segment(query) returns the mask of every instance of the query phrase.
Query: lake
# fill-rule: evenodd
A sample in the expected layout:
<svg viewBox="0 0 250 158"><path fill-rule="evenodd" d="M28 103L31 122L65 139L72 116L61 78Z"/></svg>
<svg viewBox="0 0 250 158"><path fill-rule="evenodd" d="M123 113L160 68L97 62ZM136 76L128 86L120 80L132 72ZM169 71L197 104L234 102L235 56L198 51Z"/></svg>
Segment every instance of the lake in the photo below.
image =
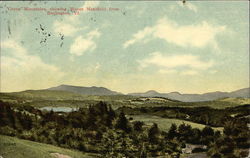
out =
<svg viewBox="0 0 250 158"><path fill-rule="evenodd" d="M54 107L46 106L48 107L43 107L39 109L42 110L51 111L51 110L55 112L68 112L77 111L78 109L79 108L65 107Z"/></svg>

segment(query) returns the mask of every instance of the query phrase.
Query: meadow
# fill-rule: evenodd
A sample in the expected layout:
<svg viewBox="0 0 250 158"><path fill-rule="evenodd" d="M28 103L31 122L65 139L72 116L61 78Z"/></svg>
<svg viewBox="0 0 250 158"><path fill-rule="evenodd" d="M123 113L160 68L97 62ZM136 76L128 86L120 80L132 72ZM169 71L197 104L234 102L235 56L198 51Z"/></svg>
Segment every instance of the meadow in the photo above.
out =
<svg viewBox="0 0 250 158"><path fill-rule="evenodd" d="M54 146L52 145L35 142L27 140L20 139L13 137L8 136L0 135L0 155L4 158L51 158L55 157L56 153L60 153L62 155L69 156L64 158L71 158L69 157L76 158L93 158L96 156L90 154L84 153L76 150L72 150Z"/></svg>
<svg viewBox="0 0 250 158"><path fill-rule="evenodd" d="M193 129L194 128L202 129L206 126L203 124L201 124L188 121L177 119L164 118L156 116L148 115L129 115L127 116L128 118L132 117L134 121L141 121L145 123L145 125L150 126L151 126L155 123L159 125L158 126L161 130L166 131L168 131L170 128L172 124L176 124L178 126L184 123L184 124L191 125ZM213 127L214 130L223 131L223 127Z"/></svg>

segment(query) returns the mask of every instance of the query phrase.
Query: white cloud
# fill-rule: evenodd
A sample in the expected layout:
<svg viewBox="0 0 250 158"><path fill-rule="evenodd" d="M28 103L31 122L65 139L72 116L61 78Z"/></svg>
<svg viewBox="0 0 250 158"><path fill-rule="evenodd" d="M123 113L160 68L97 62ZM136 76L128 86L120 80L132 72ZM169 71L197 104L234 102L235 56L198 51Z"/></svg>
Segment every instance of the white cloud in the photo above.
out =
<svg viewBox="0 0 250 158"><path fill-rule="evenodd" d="M95 38L99 38L101 34L98 30L99 29L94 29L96 30L93 30L87 34L88 38L92 39Z"/></svg>
<svg viewBox="0 0 250 158"><path fill-rule="evenodd" d="M186 47L197 47L199 48L204 47L208 45L212 45L214 47L218 47L215 37L220 33L224 31L225 31L226 27L224 26L216 26L212 25L205 21L200 22L202 23L189 25L182 26L173 21L170 20L166 18L163 18L159 20L158 21L155 26L149 27L147 27L133 35L132 39L129 40L124 43L123 47L125 48L137 42L144 42L152 39L157 38L161 39L169 43L175 44L179 46Z"/></svg>
<svg viewBox="0 0 250 158"><path fill-rule="evenodd" d="M158 72L162 74L170 74L177 73L177 71L173 69L160 69Z"/></svg>
<svg viewBox="0 0 250 158"><path fill-rule="evenodd" d="M210 74L214 74L218 72L217 70L210 70L209 72Z"/></svg>
<svg viewBox="0 0 250 158"><path fill-rule="evenodd" d="M150 27L147 27L143 29L144 30L139 31L135 34L134 34L132 39L129 40L124 43L123 47L126 48L130 45L131 45L139 41L143 41L143 40L145 41L147 36L149 36L154 32L154 28Z"/></svg>
<svg viewBox="0 0 250 158"><path fill-rule="evenodd" d="M182 72L181 71L181 75L188 75L193 76L194 75L198 75L198 72L194 70L187 70Z"/></svg>
<svg viewBox="0 0 250 158"><path fill-rule="evenodd" d="M157 66L163 68L168 68L187 67L195 69L204 70L205 70L213 66L214 64L214 62L212 61L208 61L208 62L200 60L199 57L191 55L179 55L165 56L161 54L163 53L158 52L154 52L147 58L139 61L139 62L142 67L147 67L151 65Z"/></svg>
<svg viewBox="0 0 250 158"><path fill-rule="evenodd" d="M86 29L88 27L85 27L79 26L80 22L80 18L79 20L80 15L68 15L70 16L65 16L62 21L56 20L53 25L54 32L56 33L60 33L66 36L73 36L79 31ZM99 3L98 1L85 1L84 5L81 7L79 8L96 7L100 4ZM82 11L81 14L87 13L88 12Z"/></svg>
<svg viewBox="0 0 250 158"><path fill-rule="evenodd" d="M198 11L197 7L193 4L189 2L186 2L184 5L183 2L179 1L180 2L177 2L179 6L183 7L181 8L186 8L196 13Z"/></svg>
<svg viewBox="0 0 250 158"><path fill-rule="evenodd" d="M214 61L205 61L201 60L198 56L190 55L163 55L162 53L158 52L154 52L148 57L142 60L139 60L139 69L141 70L148 67L153 66L157 67L159 69L157 73L164 74L172 74L177 73L183 75L196 75L200 72L206 70L210 68L214 65Z"/></svg>
<svg viewBox="0 0 250 158"><path fill-rule="evenodd" d="M79 56L80 56L87 51L92 51L96 48L96 44L93 39L96 38L100 38L98 37L102 34L97 30L99 29L92 30L92 31L88 33L83 35L78 35L76 38L76 35L80 33L80 31L89 29L88 28L88 26L84 26L80 25L81 23L80 19L80 15L76 16L77 15L69 15L71 16L66 16L62 21L56 20L53 24L53 28L55 33L60 34L67 36L71 36L71 37L75 38L73 43L70 48L69 52L74 55ZM85 1L82 7L79 8L93 7L97 7L99 4L99 2L97 1ZM69 60L74 61L74 56L71 56ZM87 13L85 12L80 12L83 13Z"/></svg>
<svg viewBox="0 0 250 158"><path fill-rule="evenodd" d="M85 8L89 7L93 8L98 6L100 2L98 1L85 1L85 2L82 8Z"/></svg>
<svg viewBox="0 0 250 158"><path fill-rule="evenodd" d="M100 63L96 62L98 63L91 65L82 71L89 73L96 73L101 67Z"/></svg>
<svg viewBox="0 0 250 158"><path fill-rule="evenodd" d="M79 31L86 29L86 27L78 27L74 25L73 25L66 20L67 21L58 21L56 20L53 25L54 32L59 34L60 33L66 36L73 36Z"/></svg>
<svg viewBox="0 0 250 158"><path fill-rule="evenodd" d="M90 39L84 39L83 36L78 36L75 40L73 44L71 45L70 49L70 53L76 55L76 56L80 56L85 52L89 50L89 51L93 51L96 47L96 44Z"/></svg>
<svg viewBox="0 0 250 158"><path fill-rule="evenodd" d="M2 84L2 90L15 91L27 89L31 88L45 88L49 86L53 86L53 85L58 83L58 82L65 74L59 70L56 66L44 63L40 57L28 54L27 50L21 46L13 40L7 40L2 43L3 54L1 67L2 69L2 75L1 77L2 81L1 86Z"/></svg>
<svg viewBox="0 0 250 158"><path fill-rule="evenodd" d="M70 53L74 55L79 56L83 55L85 52L89 51L89 52L93 51L96 47L96 43L94 42L94 38L99 38L100 34L101 35L99 31L98 30L94 30L90 32L86 35L86 38L83 38L85 37L81 35L77 37L73 43L70 48Z"/></svg>

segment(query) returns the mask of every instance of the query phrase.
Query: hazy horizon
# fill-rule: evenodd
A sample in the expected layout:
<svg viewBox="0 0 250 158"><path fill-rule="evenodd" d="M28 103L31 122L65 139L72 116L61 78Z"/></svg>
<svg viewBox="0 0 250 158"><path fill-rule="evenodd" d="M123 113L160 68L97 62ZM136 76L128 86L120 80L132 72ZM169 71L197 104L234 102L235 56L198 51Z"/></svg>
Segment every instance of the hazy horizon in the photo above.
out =
<svg viewBox="0 0 250 158"><path fill-rule="evenodd" d="M92 87L103 88L107 88L109 90L114 91L120 93L124 94L122 95L127 95L131 93L143 93L151 91L155 91L159 93L172 93L176 92L182 94L201 94L216 92L231 92L239 90L244 89L250 88L250 87L246 87L238 89L237 89L230 91L222 91L218 90L214 91L210 91L202 93L189 93L177 91L159 91L152 89L151 89L144 91L137 91L125 93L120 91L118 91L114 89L110 89L109 87L99 86L94 86L96 85L90 86L74 85L62 84L60 85L49 87L42 89L29 89L18 91L2 92L0 93L6 93L19 92L33 90L46 90L50 88L62 86L63 85L68 86L81 87L85 87L89 88Z"/></svg>
<svg viewBox="0 0 250 158"><path fill-rule="evenodd" d="M178 1L161 1L157 2L147 1L141 2L103 1L69 2L65 1L31 2L1 2L1 39L1 92L13 92L31 89L45 89L63 84L70 85L92 87L90 86L104 87L124 94L152 90L163 93L174 92L189 94L199 94L217 91L229 92L249 87L249 1L236 2L230 1L187 1L185 5ZM87 7L100 8L118 8L118 11L96 11L82 12L78 15L49 15L41 11L11 11L6 7L17 8L23 7L58 8L83 8Z"/></svg>

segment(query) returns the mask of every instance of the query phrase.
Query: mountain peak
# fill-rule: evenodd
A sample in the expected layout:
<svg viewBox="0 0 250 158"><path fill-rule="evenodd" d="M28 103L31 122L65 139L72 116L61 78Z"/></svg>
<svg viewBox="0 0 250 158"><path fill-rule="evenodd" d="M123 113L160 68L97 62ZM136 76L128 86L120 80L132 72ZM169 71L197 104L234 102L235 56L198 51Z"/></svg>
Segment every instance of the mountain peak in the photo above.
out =
<svg viewBox="0 0 250 158"><path fill-rule="evenodd" d="M121 95L121 93L114 91L108 89L104 87L95 87L97 86L87 87L76 86L61 84L63 85L60 85L56 87L52 87L47 89L48 90L54 90L67 91L81 94L88 95Z"/></svg>
<svg viewBox="0 0 250 158"><path fill-rule="evenodd" d="M187 102L191 102L206 101L214 100L227 97L237 98L235 97L245 98L249 98L250 96L250 89L248 88L243 88L245 89L241 89L231 92L222 92L218 91L201 94L182 94L178 92L163 93L159 93L153 90L148 91L144 93L130 93L129 95L139 96L150 97L163 97L171 99L176 100Z"/></svg>
<svg viewBox="0 0 250 158"><path fill-rule="evenodd" d="M171 92L168 94L172 94L181 95L181 93L176 91L175 92Z"/></svg>
<svg viewBox="0 0 250 158"><path fill-rule="evenodd" d="M57 87L77 87L72 85L60 84L62 85L56 86ZM53 86L52 88L54 88Z"/></svg>
<svg viewBox="0 0 250 158"><path fill-rule="evenodd" d="M158 92L154 90L150 90L145 93L158 93Z"/></svg>

